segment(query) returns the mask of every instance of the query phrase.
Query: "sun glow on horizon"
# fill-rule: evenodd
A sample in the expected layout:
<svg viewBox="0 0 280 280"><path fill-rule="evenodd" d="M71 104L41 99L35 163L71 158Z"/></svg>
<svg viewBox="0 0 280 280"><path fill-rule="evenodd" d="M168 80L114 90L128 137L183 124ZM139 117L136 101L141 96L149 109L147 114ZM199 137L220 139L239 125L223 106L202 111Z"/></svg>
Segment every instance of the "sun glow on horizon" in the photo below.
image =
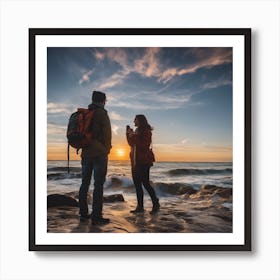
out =
<svg viewBox="0 0 280 280"><path fill-rule="evenodd" d="M154 144L154 149L153 149L156 158L156 162L230 162L233 160L232 155L232 151L231 147L217 147L214 149L210 147L205 147L199 146L191 148L183 148L179 149L178 146L166 145L163 146ZM51 145L51 143L48 147L47 160L67 160L67 145L63 144ZM130 148L126 144L116 145L116 147L113 143L113 147L110 152L109 156L109 160L129 160L129 156ZM71 148L70 151L70 160L80 160L81 156L81 150L78 155L75 149Z"/></svg>
<svg viewBox="0 0 280 280"><path fill-rule="evenodd" d="M116 154L120 157L124 157L125 153L124 149L120 148L119 147L116 151Z"/></svg>
<svg viewBox="0 0 280 280"><path fill-rule="evenodd" d="M109 157L110 160L129 160L129 149L125 146L123 145L114 147L114 144L113 147L110 152Z"/></svg>

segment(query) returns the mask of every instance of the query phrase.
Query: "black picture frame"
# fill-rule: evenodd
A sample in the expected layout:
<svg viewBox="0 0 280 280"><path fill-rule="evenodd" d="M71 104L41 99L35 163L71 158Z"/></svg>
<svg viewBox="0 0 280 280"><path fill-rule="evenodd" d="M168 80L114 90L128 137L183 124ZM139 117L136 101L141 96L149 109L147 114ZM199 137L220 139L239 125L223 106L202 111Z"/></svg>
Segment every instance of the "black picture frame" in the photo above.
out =
<svg viewBox="0 0 280 280"><path fill-rule="evenodd" d="M151 29L102 29L50 28L31 28L29 31L29 250L32 251L251 251L251 153L251 28L207 28ZM121 244L111 245L101 244L103 245L91 244L86 245L78 244L63 245L51 244L41 244L36 242L36 176L36 149L40 148L36 142L35 132L36 122L36 94L37 96L36 87L36 41L39 36L51 36L81 35L100 35L104 36L109 35L122 35L129 36L134 35L138 36L145 35L158 36L156 35L197 36L243 36L244 40L244 109L244 171L244 244L207 245L199 244L183 244L177 245L171 244L150 245L137 244L129 245Z"/></svg>

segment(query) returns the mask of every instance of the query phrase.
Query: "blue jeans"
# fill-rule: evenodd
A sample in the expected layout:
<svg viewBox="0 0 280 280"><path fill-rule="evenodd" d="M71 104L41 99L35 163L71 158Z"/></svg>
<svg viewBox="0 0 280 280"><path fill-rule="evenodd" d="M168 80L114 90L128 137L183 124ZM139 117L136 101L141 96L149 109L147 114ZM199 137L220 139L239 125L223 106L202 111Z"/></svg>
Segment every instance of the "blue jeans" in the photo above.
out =
<svg viewBox="0 0 280 280"><path fill-rule="evenodd" d="M87 196L92 176L92 172L94 172L94 185L92 205L92 218L102 217L103 199L103 185L106 179L108 159L108 156L100 156L92 158L88 158L82 157L82 183L80 187L79 194L79 198L80 216L84 216L88 215L88 209Z"/></svg>

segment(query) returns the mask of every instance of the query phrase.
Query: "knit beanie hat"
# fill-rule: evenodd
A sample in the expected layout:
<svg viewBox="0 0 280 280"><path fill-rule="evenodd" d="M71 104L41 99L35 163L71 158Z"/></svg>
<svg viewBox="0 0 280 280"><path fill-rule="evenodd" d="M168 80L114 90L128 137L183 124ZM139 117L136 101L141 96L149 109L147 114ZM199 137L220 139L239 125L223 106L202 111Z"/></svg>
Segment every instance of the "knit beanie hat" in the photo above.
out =
<svg viewBox="0 0 280 280"><path fill-rule="evenodd" d="M92 102L101 103L105 101L106 99L106 94L100 91L93 91L92 96Z"/></svg>

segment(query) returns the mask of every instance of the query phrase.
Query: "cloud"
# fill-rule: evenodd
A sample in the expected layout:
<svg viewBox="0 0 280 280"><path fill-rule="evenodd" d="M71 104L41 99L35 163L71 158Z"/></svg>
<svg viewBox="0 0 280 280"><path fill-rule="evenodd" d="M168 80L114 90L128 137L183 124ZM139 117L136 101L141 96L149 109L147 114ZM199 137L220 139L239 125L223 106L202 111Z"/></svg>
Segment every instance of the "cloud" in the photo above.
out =
<svg viewBox="0 0 280 280"><path fill-rule="evenodd" d="M103 60L105 57L105 53L103 53L97 50L96 49L94 54L97 60Z"/></svg>
<svg viewBox="0 0 280 280"><path fill-rule="evenodd" d="M65 113L69 114L73 112L74 108L73 105L64 104L60 103L49 102L47 105L47 110L48 114L60 114Z"/></svg>
<svg viewBox="0 0 280 280"><path fill-rule="evenodd" d="M163 102L159 103L159 102L150 103L146 103L139 101L121 101L121 100L109 105L111 106L109 107L126 108L134 110L160 110L165 109L163 110L172 109L176 109L182 107L184 104L178 100L177 102Z"/></svg>
<svg viewBox="0 0 280 280"><path fill-rule="evenodd" d="M186 90L183 92L173 91L171 95L166 95L158 91L152 92L154 91L148 92L136 92L136 94L132 96L125 95L121 96L119 95L115 97L112 93L108 101L108 106L112 108L126 108L134 110L158 110L175 109L180 108L186 105L190 101L192 96L195 92L189 92Z"/></svg>
<svg viewBox="0 0 280 280"><path fill-rule="evenodd" d="M160 83L165 87L172 84L170 82L174 77L184 75L190 73L195 73L198 69L207 68L226 63L232 62L232 48L206 48L197 48L191 49L191 56L192 62L186 57L182 61L190 64L179 67L170 67L170 61L164 59L164 48L142 48L139 50L135 48L106 48L102 49L96 48L93 53L98 60L103 60L106 58L110 61L118 63L122 69L107 77L95 82L95 87L103 91L110 89L123 84L126 79L128 79L129 75L134 73L149 78L155 78L154 82ZM114 100L107 103L112 107L122 107L134 109L161 109L161 106L165 106L165 109L174 109L179 108L188 103L193 95L203 89L215 88L222 85L226 85L232 82L228 80L220 80L207 83L201 86L196 92L190 93L189 92L178 94L172 92L166 93L158 91L158 94L154 92L146 95L137 93L139 98L132 98L126 95L125 99L119 96ZM79 82L80 85L90 80L93 70L88 70L82 77Z"/></svg>
<svg viewBox="0 0 280 280"><path fill-rule="evenodd" d="M210 83L206 83L201 87L204 89L210 89L217 88L221 86L231 85L232 83L232 81L230 80L215 80L217 81L208 82Z"/></svg>
<svg viewBox="0 0 280 280"><path fill-rule="evenodd" d="M182 69L178 68L171 68L164 71L163 72L159 78L158 81L163 82L164 84L170 81L173 77L177 76L181 76L186 74L195 73L198 69L204 67L202 66L206 66L203 64L201 65L195 65L185 68Z"/></svg>
<svg viewBox="0 0 280 280"><path fill-rule="evenodd" d="M65 132L67 128L66 127L66 126L59 125L55 124L48 123L47 127L48 129L48 133L59 135L63 135L61 134L65 135Z"/></svg>
<svg viewBox="0 0 280 280"><path fill-rule="evenodd" d="M198 48L193 50L193 57L195 57L195 61L191 64L180 67L172 67L165 65L160 54L165 50L160 48L146 48L144 53L141 58L135 59L129 62L129 58L130 56L127 49L123 48L109 48L103 52L96 51L95 55L100 59L104 59L106 57L110 60L118 63L122 68L122 69L108 78L100 84L99 89L104 90L111 88L121 83L132 73L137 73L142 76L148 78L153 77L157 79L157 82L165 84L177 76L181 76L186 74L195 73L198 69L205 68L209 68L226 63L232 62L232 53L231 48L224 49L222 48L211 48L207 51L203 48ZM87 81L88 76L85 74L85 81Z"/></svg>
<svg viewBox="0 0 280 280"><path fill-rule="evenodd" d="M118 63L124 67L122 68L127 68L128 66L128 57L126 52L125 49L121 48L109 48L106 54L109 59Z"/></svg>
<svg viewBox="0 0 280 280"><path fill-rule="evenodd" d="M160 72L159 57L156 55L160 52L160 48L148 48L145 54L142 58L135 61L135 65L134 66L133 71L137 72L143 76L148 77L150 77L155 76L155 77L159 76L161 71Z"/></svg>
<svg viewBox="0 0 280 280"><path fill-rule="evenodd" d="M156 56L159 52L161 48L148 48L144 54L140 59L133 60L129 64L129 56L124 48L108 48L106 52L102 53L97 51L98 55L96 54L100 59L104 59L106 57L112 61L117 62L122 68L121 70L109 77L99 85L100 90L105 90L113 87L117 85L122 83L127 76L132 73L137 73L145 77L151 77L153 76L158 77L160 74L159 64L159 60Z"/></svg>
<svg viewBox="0 0 280 280"><path fill-rule="evenodd" d="M153 147L155 150L156 151L161 151L167 153L165 152L176 153L182 153L182 154L186 153L186 151L190 152L193 151L197 151L198 148L201 148L196 145L184 145L181 143L171 144L173 143L165 144L159 143L155 143L154 142Z"/></svg>
<svg viewBox="0 0 280 280"><path fill-rule="evenodd" d="M105 60L103 59L107 58L112 61L116 62L122 66L125 70L128 66L128 56L124 48L106 48L106 50L104 51L99 50L95 49L94 56L95 54L96 59L101 60Z"/></svg>
<svg viewBox="0 0 280 280"><path fill-rule="evenodd" d="M144 100L148 101L149 103L156 102L158 106L162 106L162 105L166 108L177 108L181 107L190 101L192 96L195 92L192 93L186 90L187 91L181 92L176 91L170 92L170 95L167 95L155 93L150 94L145 96L141 95L141 99Z"/></svg>
<svg viewBox="0 0 280 280"><path fill-rule="evenodd" d="M153 105L149 104L149 105L142 103L144 102L139 102L131 100L132 101L125 101L119 100L111 104L107 104L111 107L124 108L132 109L133 110L137 110L154 109L162 109L157 105Z"/></svg>
<svg viewBox="0 0 280 280"><path fill-rule="evenodd" d="M109 113L110 117L110 119L118 121L123 120L125 120L125 118L124 118L119 114L113 111Z"/></svg>
<svg viewBox="0 0 280 280"><path fill-rule="evenodd" d="M66 135L67 128L68 127L55 124L48 123L47 128L47 133L48 143L65 143L67 142Z"/></svg>
<svg viewBox="0 0 280 280"><path fill-rule="evenodd" d="M201 143L201 147L205 149L217 152L225 152L232 151L232 145L220 145L208 144L204 142L205 143Z"/></svg>
<svg viewBox="0 0 280 280"><path fill-rule="evenodd" d="M183 139L181 142L181 144L185 145L186 144L190 141L187 139Z"/></svg>
<svg viewBox="0 0 280 280"><path fill-rule="evenodd" d="M98 87L100 90L105 90L113 87L117 85L122 83L123 81L127 76L130 72L127 70L122 70L114 74L101 83L100 84Z"/></svg>
<svg viewBox="0 0 280 280"><path fill-rule="evenodd" d="M90 70L88 71L82 75L81 79L79 81L79 85L81 85L86 82L90 81L90 76L92 75L93 71L94 70Z"/></svg>
<svg viewBox="0 0 280 280"><path fill-rule="evenodd" d="M116 125L114 124L113 123L111 128L114 134L117 135L118 135L118 133L119 127Z"/></svg>
<svg viewBox="0 0 280 280"><path fill-rule="evenodd" d="M193 54L196 58L196 61L189 65L184 67L173 67L165 69L159 77L158 81L166 83L176 76L181 76L187 74L194 73L198 70L202 68L209 68L227 63L232 63L232 52L231 48L210 48L207 53L204 48L193 48Z"/></svg>
<svg viewBox="0 0 280 280"><path fill-rule="evenodd" d="M214 152L221 152L219 153L226 152L232 152L232 147L231 145L225 146L227 145L207 145L206 143L196 144L192 144L186 145L182 143L172 143L167 144L159 143L154 143L153 146L156 149L163 151L183 152L190 151L195 151Z"/></svg>
<svg viewBox="0 0 280 280"><path fill-rule="evenodd" d="M158 81L163 81L163 83L167 83L170 80L175 76L178 75L179 72L177 68L170 68L164 71L163 72L159 78Z"/></svg>

